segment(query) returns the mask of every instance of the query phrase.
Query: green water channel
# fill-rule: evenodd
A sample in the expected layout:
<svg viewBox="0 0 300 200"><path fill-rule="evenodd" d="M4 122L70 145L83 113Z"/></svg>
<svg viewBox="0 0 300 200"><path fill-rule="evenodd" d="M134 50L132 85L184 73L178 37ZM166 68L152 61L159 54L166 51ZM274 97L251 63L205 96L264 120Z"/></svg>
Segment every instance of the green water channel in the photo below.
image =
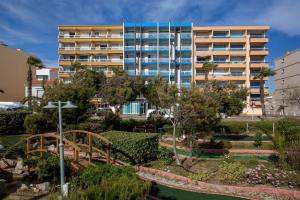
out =
<svg viewBox="0 0 300 200"><path fill-rule="evenodd" d="M242 200L243 198L234 197L221 195L211 194L202 193L198 193L172 188L165 186L157 184L155 184L154 186L153 184L151 191L151 195L156 197L162 200Z"/></svg>

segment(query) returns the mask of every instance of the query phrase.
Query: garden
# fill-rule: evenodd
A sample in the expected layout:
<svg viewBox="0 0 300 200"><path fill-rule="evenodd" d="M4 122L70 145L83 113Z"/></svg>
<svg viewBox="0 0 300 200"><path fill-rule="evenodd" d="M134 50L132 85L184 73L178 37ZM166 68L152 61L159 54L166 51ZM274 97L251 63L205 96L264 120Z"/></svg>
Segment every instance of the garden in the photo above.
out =
<svg viewBox="0 0 300 200"><path fill-rule="evenodd" d="M176 87L164 83L162 79L147 80L147 84L139 78L130 78L121 71L116 71L115 76L107 80L103 74L84 69L74 75L72 84L58 84L52 87L46 87L44 96L39 102L33 101L31 109L12 111L0 111L0 163L1 197L8 199L21 198L26 199L57 199L60 194L59 187L60 168L58 156L52 154L51 148L59 148L56 144L45 141L45 145L48 149L43 153L37 152L28 157L25 151L25 139L32 135L57 131L57 112L42 109L49 101L70 100L79 108L63 111L63 130L85 130L104 137L111 142L110 152L112 159L111 164L106 164L100 159L95 158L86 166L78 167L66 149L64 179L68 184L68 194L64 199L183 199L177 191L185 192L188 197L214 199L262 199L266 198L287 199L295 199L300 196L300 120L295 118L283 118L279 119L243 122L224 120L221 116L237 115L243 110L246 92L231 85L220 88L215 82L207 84L204 92L196 88L181 91L180 96ZM147 119L123 119L120 112L101 111L94 109L91 98L99 97L117 108L141 95L145 96L151 104L158 108L163 108L169 117L153 116ZM74 138L75 142L90 140L94 147L104 148L101 141L86 138L78 139ZM42 147L42 142L35 141L31 146ZM89 156L79 152L80 161ZM146 132L136 127L145 127ZM123 84L119 85L121 79Z"/></svg>

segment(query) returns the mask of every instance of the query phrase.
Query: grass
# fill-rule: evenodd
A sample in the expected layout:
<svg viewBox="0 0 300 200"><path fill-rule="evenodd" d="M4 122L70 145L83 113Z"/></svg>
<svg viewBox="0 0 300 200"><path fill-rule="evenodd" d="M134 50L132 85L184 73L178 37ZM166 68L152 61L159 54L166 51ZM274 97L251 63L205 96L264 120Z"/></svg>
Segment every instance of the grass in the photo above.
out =
<svg viewBox="0 0 300 200"><path fill-rule="evenodd" d="M235 142L230 143L232 144L232 149L247 149L264 150L273 150L274 148L274 147L273 143L267 142L262 142L262 146L258 148L253 145L253 142L245 143L246 142L241 143Z"/></svg>

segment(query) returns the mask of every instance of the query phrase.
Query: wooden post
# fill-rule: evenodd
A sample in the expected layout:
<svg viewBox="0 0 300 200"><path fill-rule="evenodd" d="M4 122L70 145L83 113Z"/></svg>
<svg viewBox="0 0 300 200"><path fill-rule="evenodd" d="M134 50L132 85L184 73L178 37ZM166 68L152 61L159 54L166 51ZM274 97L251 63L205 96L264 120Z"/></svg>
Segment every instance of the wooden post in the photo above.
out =
<svg viewBox="0 0 300 200"><path fill-rule="evenodd" d="M56 141L56 151L58 155L59 153L59 138L57 136Z"/></svg>
<svg viewBox="0 0 300 200"><path fill-rule="evenodd" d="M92 158L92 137L89 133L88 135L89 143L89 162L91 162Z"/></svg>
<svg viewBox="0 0 300 200"><path fill-rule="evenodd" d="M30 151L29 153L30 149L30 139L27 139L26 149L26 153L27 159L29 159L29 155Z"/></svg>
<svg viewBox="0 0 300 200"><path fill-rule="evenodd" d="M40 156L43 157L43 150L44 144L44 140L43 136L40 136L40 148L41 152L40 150Z"/></svg>
<svg viewBox="0 0 300 200"><path fill-rule="evenodd" d="M76 132L73 132L73 143L76 144ZM73 155L75 162L76 160L76 151L74 146L73 151Z"/></svg>
<svg viewBox="0 0 300 200"><path fill-rule="evenodd" d="M107 149L107 164L110 164L110 144L108 144Z"/></svg>

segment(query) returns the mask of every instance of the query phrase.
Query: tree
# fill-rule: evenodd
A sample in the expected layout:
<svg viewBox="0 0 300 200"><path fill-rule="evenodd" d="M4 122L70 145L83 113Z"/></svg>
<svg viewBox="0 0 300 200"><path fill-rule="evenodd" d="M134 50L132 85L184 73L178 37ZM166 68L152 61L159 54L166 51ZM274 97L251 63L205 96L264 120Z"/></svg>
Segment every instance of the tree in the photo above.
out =
<svg viewBox="0 0 300 200"><path fill-rule="evenodd" d="M113 70L114 74L112 77L107 79L105 86L103 89L102 96L103 100L107 102L112 106L115 106L115 110L117 115L119 115L122 108L122 105L128 102L133 101L137 98L136 97L140 94L139 88L141 88L136 86L135 83L135 78L133 78L129 77L127 73L123 70L118 68L114 68Z"/></svg>
<svg viewBox="0 0 300 200"><path fill-rule="evenodd" d="M39 69L44 67L43 63L42 62L39 58L33 56L29 56L27 59L28 70L27 75L27 91L28 103L28 107L31 111L32 107L32 79L33 81L32 74L32 67L34 67L39 68Z"/></svg>
<svg viewBox="0 0 300 200"><path fill-rule="evenodd" d="M207 89L208 79L208 75L210 71L217 68L218 66L218 65L212 62L205 61L203 64L202 69L204 71L205 75L205 83Z"/></svg>
<svg viewBox="0 0 300 200"><path fill-rule="evenodd" d="M211 87L211 91L208 93L213 96L214 96L217 101L218 99L219 105L219 109L218 113L227 116L239 115L243 110L245 106L245 101L247 97L248 93L247 89L245 88L239 88L235 85L229 82L224 84L226 85L220 86L217 82L213 82Z"/></svg>
<svg viewBox="0 0 300 200"><path fill-rule="evenodd" d="M265 102L264 85L264 78L268 77L273 76L275 75L275 71L271 70L273 69L267 68L261 68L259 72L259 74L258 74L254 77L255 81L257 79L259 79L260 83L260 96L262 111L262 116L265 117L266 117Z"/></svg>

